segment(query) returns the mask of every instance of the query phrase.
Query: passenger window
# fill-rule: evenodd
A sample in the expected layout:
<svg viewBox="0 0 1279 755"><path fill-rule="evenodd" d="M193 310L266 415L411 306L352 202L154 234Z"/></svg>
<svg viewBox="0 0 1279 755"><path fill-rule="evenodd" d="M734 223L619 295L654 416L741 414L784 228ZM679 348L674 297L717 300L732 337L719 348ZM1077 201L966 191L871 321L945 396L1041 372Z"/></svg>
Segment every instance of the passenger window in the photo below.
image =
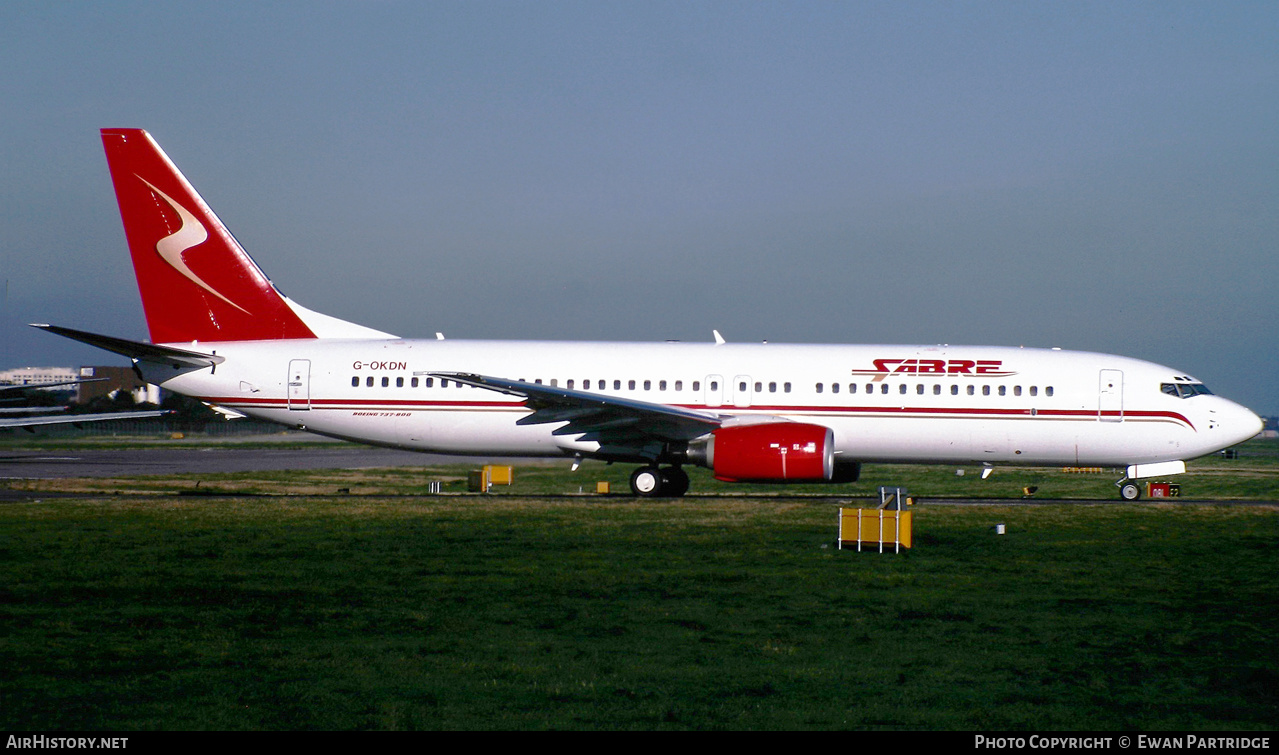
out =
<svg viewBox="0 0 1279 755"><path fill-rule="evenodd" d="M998 388L998 395L1001 396L1005 396L1006 394L1006 386L1002 385L1001 384Z"/></svg>
<svg viewBox="0 0 1279 755"><path fill-rule="evenodd" d="M389 387L389 377L388 377L383 376L381 380L381 387Z"/></svg>
<svg viewBox="0 0 1279 755"><path fill-rule="evenodd" d="M659 391L667 391L667 380L661 380L658 385Z"/></svg>
<svg viewBox="0 0 1279 755"><path fill-rule="evenodd" d="M832 393L839 393L840 389L840 384L836 383L834 383L831 387Z"/></svg>
<svg viewBox="0 0 1279 755"><path fill-rule="evenodd" d="M674 384L674 390L678 392L682 390L682 380L677 380Z"/></svg>
<svg viewBox="0 0 1279 755"><path fill-rule="evenodd" d="M857 394L857 384L853 383L849 383L849 394Z"/></svg>
<svg viewBox="0 0 1279 755"><path fill-rule="evenodd" d="M569 379L566 383L566 388L572 390L574 387L575 382L573 379Z"/></svg>
<svg viewBox="0 0 1279 755"><path fill-rule="evenodd" d="M1029 389L1029 395L1032 396L1037 396L1038 390L1037 386L1031 386Z"/></svg>
<svg viewBox="0 0 1279 755"><path fill-rule="evenodd" d="M374 379L373 376L368 376L366 379L366 387L373 387L374 383Z"/></svg>
<svg viewBox="0 0 1279 755"><path fill-rule="evenodd" d="M959 393L959 387L956 385L952 385L950 391L952 396L953 395L958 395Z"/></svg>
<svg viewBox="0 0 1279 755"><path fill-rule="evenodd" d="M966 388L966 393L970 396L975 395L975 386L969 384Z"/></svg>
<svg viewBox="0 0 1279 755"><path fill-rule="evenodd" d="M867 383L865 391L868 394L874 394L874 385L871 383Z"/></svg>
<svg viewBox="0 0 1279 755"><path fill-rule="evenodd" d="M982 390L982 395L987 396L991 395L990 385L983 385Z"/></svg>
<svg viewBox="0 0 1279 755"><path fill-rule="evenodd" d="M757 394L762 392L762 383L760 382L756 382L754 386L754 390Z"/></svg>
<svg viewBox="0 0 1279 755"><path fill-rule="evenodd" d="M634 380L628 380L628 390L635 390L636 386L636 381Z"/></svg>
<svg viewBox="0 0 1279 755"><path fill-rule="evenodd" d="M613 386L614 390L621 390L621 381L619 380L614 380L614 382Z"/></svg>
<svg viewBox="0 0 1279 755"><path fill-rule="evenodd" d="M783 386L783 388L785 393L790 393L791 391L791 383L789 382L785 382Z"/></svg>
<svg viewBox="0 0 1279 755"><path fill-rule="evenodd" d="M651 380L645 380L643 383L643 388L646 392L647 391L651 390Z"/></svg>
<svg viewBox="0 0 1279 755"><path fill-rule="evenodd" d="M416 388L419 386L419 378L415 377L414 376L411 380L411 386L409 387Z"/></svg>
<svg viewBox="0 0 1279 755"><path fill-rule="evenodd" d="M692 384L692 390L696 392L696 391L700 391L700 381L694 381Z"/></svg>
<svg viewBox="0 0 1279 755"><path fill-rule="evenodd" d="M899 393L903 395L907 394L908 387L905 383L901 383L899 387Z"/></svg>
<svg viewBox="0 0 1279 755"><path fill-rule="evenodd" d="M1021 386L1014 386L1013 393L1014 396L1021 396Z"/></svg>
<svg viewBox="0 0 1279 755"><path fill-rule="evenodd" d="M924 395L925 391L925 386L922 384L917 384L916 391L917 395Z"/></svg>
<svg viewBox="0 0 1279 755"><path fill-rule="evenodd" d="M404 381L403 377L397 377L396 380L396 387L400 388L404 387Z"/></svg>
<svg viewBox="0 0 1279 755"><path fill-rule="evenodd" d="M769 382L769 393L776 393L777 389L777 385L776 382Z"/></svg>
<svg viewBox="0 0 1279 755"><path fill-rule="evenodd" d="M717 381L711 381L710 385L710 389L713 391L720 389Z"/></svg>
<svg viewBox="0 0 1279 755"><path fill-rule="evenodd" d="M1052 397L1054 394L1054 389L1051 385L1045 388L1045 395L1048 397Z"/></svg>
<svg viewBox="0 0 1279 755"><path fill-rule="evenodd" d="M432 378L427 378L425 382L425 386L428 388L432 388L434 383L434 379Z"/></svg>
<svg viewBox="0 0 1279 755"><path fill-rule="evenodd" d="M817 383L816 386L816 393L821 394L823 391L823 384L821 383Z"/></svg>
<svg viewBox="0 0 1279 755"><path fill-rule="evenodd" d="M889 386L886 384L882 384L881 387L881 394L885 394L884 395L888 394L889 390Z"/></svg>
<svg viewBox="0 0 1279 755"><path fill-rule="evenodd" d="M352 387L358 387L359 385L359 378L360 377L357 376L353 377L351 383Z"/></svg>
<svg viewBox="0 0 1279 755"><path fill-rule="evenodd" d="M933 389L933 394L936 395L940 395L941 393L941 386L938 384L934 384Z"/></svg>

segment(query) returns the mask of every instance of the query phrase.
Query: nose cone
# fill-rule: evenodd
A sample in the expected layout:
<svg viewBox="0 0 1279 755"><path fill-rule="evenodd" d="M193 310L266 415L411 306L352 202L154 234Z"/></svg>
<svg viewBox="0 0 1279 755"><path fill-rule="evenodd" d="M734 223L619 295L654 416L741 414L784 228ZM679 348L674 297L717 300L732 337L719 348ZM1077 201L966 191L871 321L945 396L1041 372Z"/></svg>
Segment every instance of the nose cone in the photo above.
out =
<svg viewBox="0 0 1279 755"><path fill-rule="evenodd" d="M1264 423L1259 416L1247 408L1229 401L1223 401L1223 406L1218 412L1224 440L1228 440L1227 445L1232 445L1246 441L1258 435L1264 429Z"/></svg>

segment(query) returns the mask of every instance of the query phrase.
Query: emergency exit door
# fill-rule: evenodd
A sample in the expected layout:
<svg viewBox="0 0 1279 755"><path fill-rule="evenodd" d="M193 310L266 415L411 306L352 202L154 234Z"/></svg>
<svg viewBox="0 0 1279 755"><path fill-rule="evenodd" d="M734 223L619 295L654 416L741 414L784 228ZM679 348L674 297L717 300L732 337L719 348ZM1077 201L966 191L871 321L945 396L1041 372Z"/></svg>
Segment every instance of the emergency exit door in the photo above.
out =
<svg viewBox="0 0 1279 755"><path fill-rule="evenodd" d="M289 366L287 386L287 409L298 411L305 411L310 409L309 381L309 360L299 359L290 361Z"/></svg>

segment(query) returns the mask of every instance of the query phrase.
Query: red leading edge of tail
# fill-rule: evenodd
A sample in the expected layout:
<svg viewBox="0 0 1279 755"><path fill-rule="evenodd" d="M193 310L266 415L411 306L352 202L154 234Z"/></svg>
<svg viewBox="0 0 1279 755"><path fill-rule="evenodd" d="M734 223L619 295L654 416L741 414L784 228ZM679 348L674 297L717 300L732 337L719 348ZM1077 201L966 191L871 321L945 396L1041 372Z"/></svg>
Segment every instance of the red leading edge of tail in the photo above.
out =
<svg viewBox="0 0 1279 755"><path fill-rule="evenodd" d="M139 129L103 129L101 134L135 270L151 340L156 343L203 342L316 338L315 333L302 321L177 168L173 165L146 131Z"/></svg>

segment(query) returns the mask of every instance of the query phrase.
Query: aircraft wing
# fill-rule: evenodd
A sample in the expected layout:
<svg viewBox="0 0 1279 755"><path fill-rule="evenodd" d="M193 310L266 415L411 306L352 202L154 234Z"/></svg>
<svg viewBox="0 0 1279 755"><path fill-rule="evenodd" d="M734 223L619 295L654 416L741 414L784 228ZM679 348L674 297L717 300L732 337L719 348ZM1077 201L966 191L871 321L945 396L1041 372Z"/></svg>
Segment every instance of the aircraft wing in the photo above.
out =
<svg viewBox="0 0 1279 755"><path fill-rule="evenodd" d="M580 440L600 442L602 453L609 447L643 449L656 441L686 441L706 434L718 428L726 418L716 414L672 406L469 373L431 372L432 376L506 394L525 397L525 405L535 411L517 421L520 425L543 424L565 422L564 426L551 431L555 435L581 435Z"/></svg>
<svg viewBox="0 0 1279 755"><path fill-rule="evenodd" d="M119 412L92 414L52 416L36 416L16 418L0 418L0 428L26 428L43 425L72 424L113 420L150 418L164 416L171 412L168 410L149 410L134 412Z"/></svg>

